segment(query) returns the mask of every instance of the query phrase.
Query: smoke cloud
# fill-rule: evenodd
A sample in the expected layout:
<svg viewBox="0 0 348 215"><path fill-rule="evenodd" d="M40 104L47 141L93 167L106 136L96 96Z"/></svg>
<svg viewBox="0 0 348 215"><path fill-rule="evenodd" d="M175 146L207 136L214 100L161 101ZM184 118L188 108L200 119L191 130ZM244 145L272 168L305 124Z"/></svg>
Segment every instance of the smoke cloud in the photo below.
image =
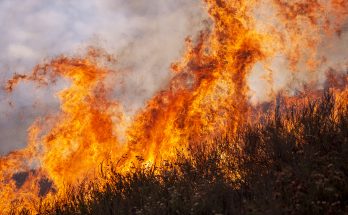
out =
<svg viewBox="0 0 348 215"><path fill-rule="evenodd" d="M87 46L94 45L104 48L108 52L115 55L119 63L117 67L121 70L129 71L123 79L123 86L115 89L120 90L116 93L117 97L124 102L127 111L133 111L142 106L147 99L156 91L164 86L171 75L168 68L171 62L179 58L184 49L184 37L197 34L202 28L202 20L207 18L200 2L193 0L86 0L65 1L61 0L52 1L38 0L5 0L0 2L0 71L0 79L2 84L15 73L29 73L32 67L44 59L51 58L60 54L73 55L81 53ZM0 91L0 155L22 147L26 145L26 130L36 117L54 113L58 110L58 102L53 94L66 85L63 81L49 88L39 89L29 83L22 84L10 95Z"/></svg>
<svg viewBox="0 0 348 215"><path fill-rule="evenodd" d="M29 73L33 66L45 59L49 59L61 54L68 55L80 54L90 45L99 47L116 56L118 62L114 69L123 71L123 76L115 83L115 96L124 106L126 112L131 114L143 106L148 99L157 91L164 88L172 75L169 70L169 65L180 58L184 50L184 39L189 35L195 36L201 30L206 28L208 17L200 0L75 0L71 1L59 0L52 1L38 0L2 0L0 4L0 80L2 84L16 73ZM303 84L315 82L318 88L324 87L326 73L329 69L342 73L348 73L348 22L341 27L339 34L317 36L313 30L313 41L320 43L313 45L318 47L316 58L318 65L315 72L311 71L306 67L302 67L296 72L290 70L288 56L277 54L267 62L256 63L248 80L251 101L255 103L270 100L274 94L282 90L293 92L301 88ZM37 88L30 83L20 84L11 95L0 90L0 155L5 154L12 150L24 147L26 143L26 130L37 117L52 114L58 111L58 100L54 97L54 93L68 84L62 81L53 86L42 88ZM256 16L261 29L267 29L269 24L277 30L281 30L269 5L264 4L257 8ZM300 53L308 47L301 47L301 36L311 38L311 31L305 26L300 26L300 32L298 40Z"/></svg>

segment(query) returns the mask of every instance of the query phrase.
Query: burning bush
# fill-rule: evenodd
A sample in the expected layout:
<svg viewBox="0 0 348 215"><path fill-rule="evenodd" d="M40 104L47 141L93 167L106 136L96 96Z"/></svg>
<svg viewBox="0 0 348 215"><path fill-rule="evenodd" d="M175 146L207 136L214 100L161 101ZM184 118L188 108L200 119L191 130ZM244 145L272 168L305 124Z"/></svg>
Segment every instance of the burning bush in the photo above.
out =
<svg viewBox="0 0 348 215"><path fill-rule="evenodd" d="M107 172L101 172L107 183L85 182L79 186L67 190L63 198L59 198L52 202L38 206L39 214L342 214L347 213L348 181L347 157L348 149L348 108L346 104L340 104L332 93L325 93L322 97L297 105L281 104L271 109L263 120L252 124L247 124L240 129L235 137L222 136L215 139L213 145L202 143L190 149L188 155L178 151L174 161L164 161L159 165L146 166L136 165L127 174L120 174L113 165Z"/></svg>
<svg viewBox="0 0 348 215"><path fill-rule="evenodd" d="M111 96L115 87L112 82L122 84L118 78L125 72L117 69L114 57L96 48L90 48L85 55L72 57L60 56L37 65L30 74L15 74L5 87L8 92L15 90L17 85L24 81L35 82L39 87L54 84L62 78L71 84L57 94L60 104L60 110L57 114L38 119L29 129L27 148L14 151L0 158L0 206L5 214L17 210L26 213L126 214L131 213L157 214L252 213L347 213L347 166L347 74L341 71L329 73L325 78L320 65L325 64L325 56L319 54L321 46L335 36L339 37L344 23L348 16L346 1L339 0L321 1L312 0L287 2L282 0L203 0L211 24L195 38L186 38L186 51L180 61L171 65L172 76L164 89L153 96L142 108L132 115L123 110L122 102ZM265 100L260 100L259 105L251 102L253 85L247 82L257 65L262 66L264 77L259 77L258 81L267 81ZM278 86L274 79L276 73L286 73L289 80L282 86ZM285 62L282 68L273 68L272 63L281 59ZM317 92L326 87L328 92L321 98ZM269 17L259 12L269 11L273 18L267 21ZM328 80L326 85L322 83L322 79ZM296 93L303 88L304 94Z"/></svg>

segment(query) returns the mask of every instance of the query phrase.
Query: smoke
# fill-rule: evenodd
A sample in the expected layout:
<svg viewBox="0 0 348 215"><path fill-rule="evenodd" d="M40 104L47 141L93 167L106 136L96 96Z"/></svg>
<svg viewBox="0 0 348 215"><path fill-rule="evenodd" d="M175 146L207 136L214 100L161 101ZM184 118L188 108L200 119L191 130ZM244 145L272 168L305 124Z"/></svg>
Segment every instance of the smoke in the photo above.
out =
<svg viewBox="0 0 348 215"><path fill-rule="evenodd" d="M184 49L184 37L197 34L202 28L202 20L207 18L200 2L193 0L93 0L88 1L80 0L70 1L58 0L54 1L36 0L5 0L0 2L0 35L0 79L2 83L16 73L29 73L32 67L46 59L62 54L69 55L75 55L81 53L87 46L94 45L101 47L118 58L117 69L127 71L118 84L115 94L117 98L123 101L126 111L133 112L142 106L147 99L166 84L171 75L168 68L171 62L179 59ZM58 102L53 94L68 84L62 81L51 87L39 89L29 83L21 85L10 95L0 90L0 150L0 154L5 154L12 150L20 148L26 145L26 130L36 117L54 113L58 110Z"/></svg>
<svg viewBox="0 0 348 215"><path fill-rule="evenodd" d="M122 72L122 76L115 83L115 97L122 102L126 112L131 114L143 106L145 102L157 91L164 88L172 75L169 70L169 64L180 58L184 50L184 38L190 35L196 35L200 30L204 29L208 18L200 0L76 0L72 1L58 0L53 1L37 0L2 0L0 4L0 81L3 82L8 79L15 73L29 73L32 67L46 58L52 58L60 54L71 55L81 54L86 47L92 45L102 48L116 57L118 62L114 69ZM298 68L295 72L290 66L289 58L297 58L295 50L290 49L274 56L266 62L260 62L255 65L248 80L251 101L255 103L269 100L278 92L284 90L293 93L307 83L316 83L317 88L323 87L326 72L330 69L339 72L347 72L348 62L348 23L345 23L338 34L328 35L321 35L320 28L311 29L307 26L299 26L300 33L284 36L300 36L289 43L294 42L302 55L312 52L307 46L301 46L306 43L302 38L312 38L318 48L315 57L316 62L310 62L311 58L310 53L306 63L318 64L314 71L297 61ZM22 147L26 145L26 130L36 117L54 113L58 110L58 102L53 94L68 84L62 81L53 86L42 88L37 88L29 83L19 85L14 92L10 95L0 91L0 155ZM284 27L277 23L280 18L273 13L269 5L262 3L256 12L258 30L266 29L271 33L270 26L277 31L284 31L287 26L292 26L306 18L306 14L291 20ZM320 11L313 10L308 12L315 18L320 18ZM282 1L270 1L283 5Z"/></svg>
<svg viewBox="0 0 348 215"><path fill-rule="evenodd" d="M272 35L272 41L268 42L271 47L276 47L276 51L274 56L269 58L264 62L260 62L255 65L248 80L248 84L250 88L250 97L252 103L259 103L273 99L277 93L281 92L293 95L299 91L303 91L304 86L310 86L311 90L323 89L329 71L335 71L336 74L347 74L348 70L348 31L348 6L347 2L343 1L330 0L326 1L298 1L296 0L289 2L281 0L271 0L268 5L266 0L260 3L253 12L253 16L256 17L255 26L257 31Z"/></svg>

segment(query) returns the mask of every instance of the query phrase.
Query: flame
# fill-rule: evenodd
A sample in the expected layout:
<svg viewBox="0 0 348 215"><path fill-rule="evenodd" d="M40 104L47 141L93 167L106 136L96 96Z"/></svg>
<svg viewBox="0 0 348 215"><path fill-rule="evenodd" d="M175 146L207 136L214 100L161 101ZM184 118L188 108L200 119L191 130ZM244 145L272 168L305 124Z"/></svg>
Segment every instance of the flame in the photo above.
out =
<svg viewBox="0 0 348 215"><path fill-rule="evenodd" d="M56 195L63 193L66 186L79 184L84 179L96 179L99 166L104 162L113 161L121 172L126 171L137 161L152 164L171 159L176 154L176 150L184 150L202 142L212 144L214 138L223 135L232 137L240 125L253 120L253 108L249 101L250 90L247 81L255 64L259 61L266 66L279 54L286 56L289 62L288 67L294 74L302 66L312 71L320 65L317 54L320 42L324 35L332 36L333 32L338 32L348 15L347 11L348 5L344 0L321 1L313 0L287 2L280 0L236 0L232 1L214 0L204 0L205 6L214 24L212 28L202 32L197 40L186 38L187 50L180 62L172 64L171 69L174 74L166 89L160 92L147 102L146 107L138 112L129 123L120 103L111 97L112 88L106 84L106 79L123 73L108 69L108 63L113 63L113 57L93 48L83 57L67 57L61 56L45 64L37 65L30 75L16 75L7 82L6 90L11 91L22 81L33 81L41 86L55 83L60 77L70 81L70 87L58 93L61 110L57 115L39 119L28 130L28 146L0 158L0 206L6 214L12 207L27 208L37 212L36 203L43 199L48 201ZM268 22L257 18L257 9L265 4L275 17ZM346 81L342 90L334 87L337 100L343 103L347 101L347 86ZM44 179L53 184L45 192L40 185ZM22 173L28 173L22 185L15 177ZM298 97L287 96L286 102L301 101ZM268 83L272 85L272 77Z"/></svg>
<svg viewBox="0 0 348 215"><path fill-rule="evenodd" d="M45 177L54 182L54 186L57 190L69 184L75 184L84 177L92 178L96 166L104 161L122 155L122 149L117 137L118 129L117 125L121 125L123 115L119 105L115 102L109 100L103 80L110 71L98 65L91 59L84 59L60 57L54 60L48 64L37 66L30 76L14 76L24 80L33 80L43 84L50 83L56 81L57 77L62 77L71 81L71 87L58 93L58 97L61 103L61 113L54 117L38 121L33 125L29 131L29 146L22 150L11 154L6 157L1 159L1 172L3 177L6 176L1 181L6 189L11 191L1 192L1 195L8 195L8 193L17 193L19 188L20 198L27 200L27 193L37 196L39 188L36 183L41 177ZM10 178L16 171L30 171L30 167L36 163L40 167L32 174L33 180L26 179L26 184L18 188ZM10 89L17 81L11 81L6 89ZM49 131L43 135L40 135L46 127L50 127ZM1 199L17 199L18 195ZM28 191L34 187L34 191ZM29 160L33 163L28 165ZM2 201L1 204L7 203Z"/></svg>

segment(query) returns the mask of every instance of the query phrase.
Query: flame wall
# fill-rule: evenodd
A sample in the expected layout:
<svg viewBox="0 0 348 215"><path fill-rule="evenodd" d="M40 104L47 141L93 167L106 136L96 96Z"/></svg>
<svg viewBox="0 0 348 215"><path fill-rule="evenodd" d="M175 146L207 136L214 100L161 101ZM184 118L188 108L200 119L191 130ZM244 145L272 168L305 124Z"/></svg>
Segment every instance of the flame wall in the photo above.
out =
<svg viewBox="0 0 348 215"><path fill-rule="evenodd" d="M127 71L118 70L109 65L115 65L114 57L98 49L92 49L83 57L67 57L61 56L35 67L31 73L26 75L16 75L6 83L6 91L13 91L20 82L28 81L36 83L40 87L53 84L62 78L70 81L70 86L57 94L60 101L60 113L38 119L29 129L28 147L15 151L0 159L0 200L0 206L7 209L16 202L22 206L28 206L35 212L35 206L31 203L39 200L41 179L46 178L53 182L52 189L44 197L47 201L55 195L60 194L68 184L75 185L85 179L94 179L101 164L110 161L114 162L120 171L127 171L134 161L152 164L165 160L170 160L177 150L184 150L202 142L211 145L213 139L222 135L233 136L239 126L251 120L253 106L250 103L251 87L248 81L258 64L262 67L259 72L266 74L260 80L266 80L268 99L274 99L279 90L286 87L274 87L274 70L276 69L290 76L288 89L293 89L290 84L299 80L313 88L319 85L322 74L317 73L325 62L321 53L322 44L329 43L342 35L342 28L347 17L348 2L335 0L327 1L309 0L305 1L255 0L243 1L203 0L204 6L213 25L200 33L196 39L186 38L186 51L181 60L171 65L173 76L164 88L147 101L146 106L133 116L127 115L121 101L113 97L113 83L121 78ZM29 172L24 183L19 185L13 177L17 172ZM272 64L280 55L283 60L282 68L275 68ZM346 79L346 74L340 79ZM272 18L268 19L270 13Z"/></svg>

